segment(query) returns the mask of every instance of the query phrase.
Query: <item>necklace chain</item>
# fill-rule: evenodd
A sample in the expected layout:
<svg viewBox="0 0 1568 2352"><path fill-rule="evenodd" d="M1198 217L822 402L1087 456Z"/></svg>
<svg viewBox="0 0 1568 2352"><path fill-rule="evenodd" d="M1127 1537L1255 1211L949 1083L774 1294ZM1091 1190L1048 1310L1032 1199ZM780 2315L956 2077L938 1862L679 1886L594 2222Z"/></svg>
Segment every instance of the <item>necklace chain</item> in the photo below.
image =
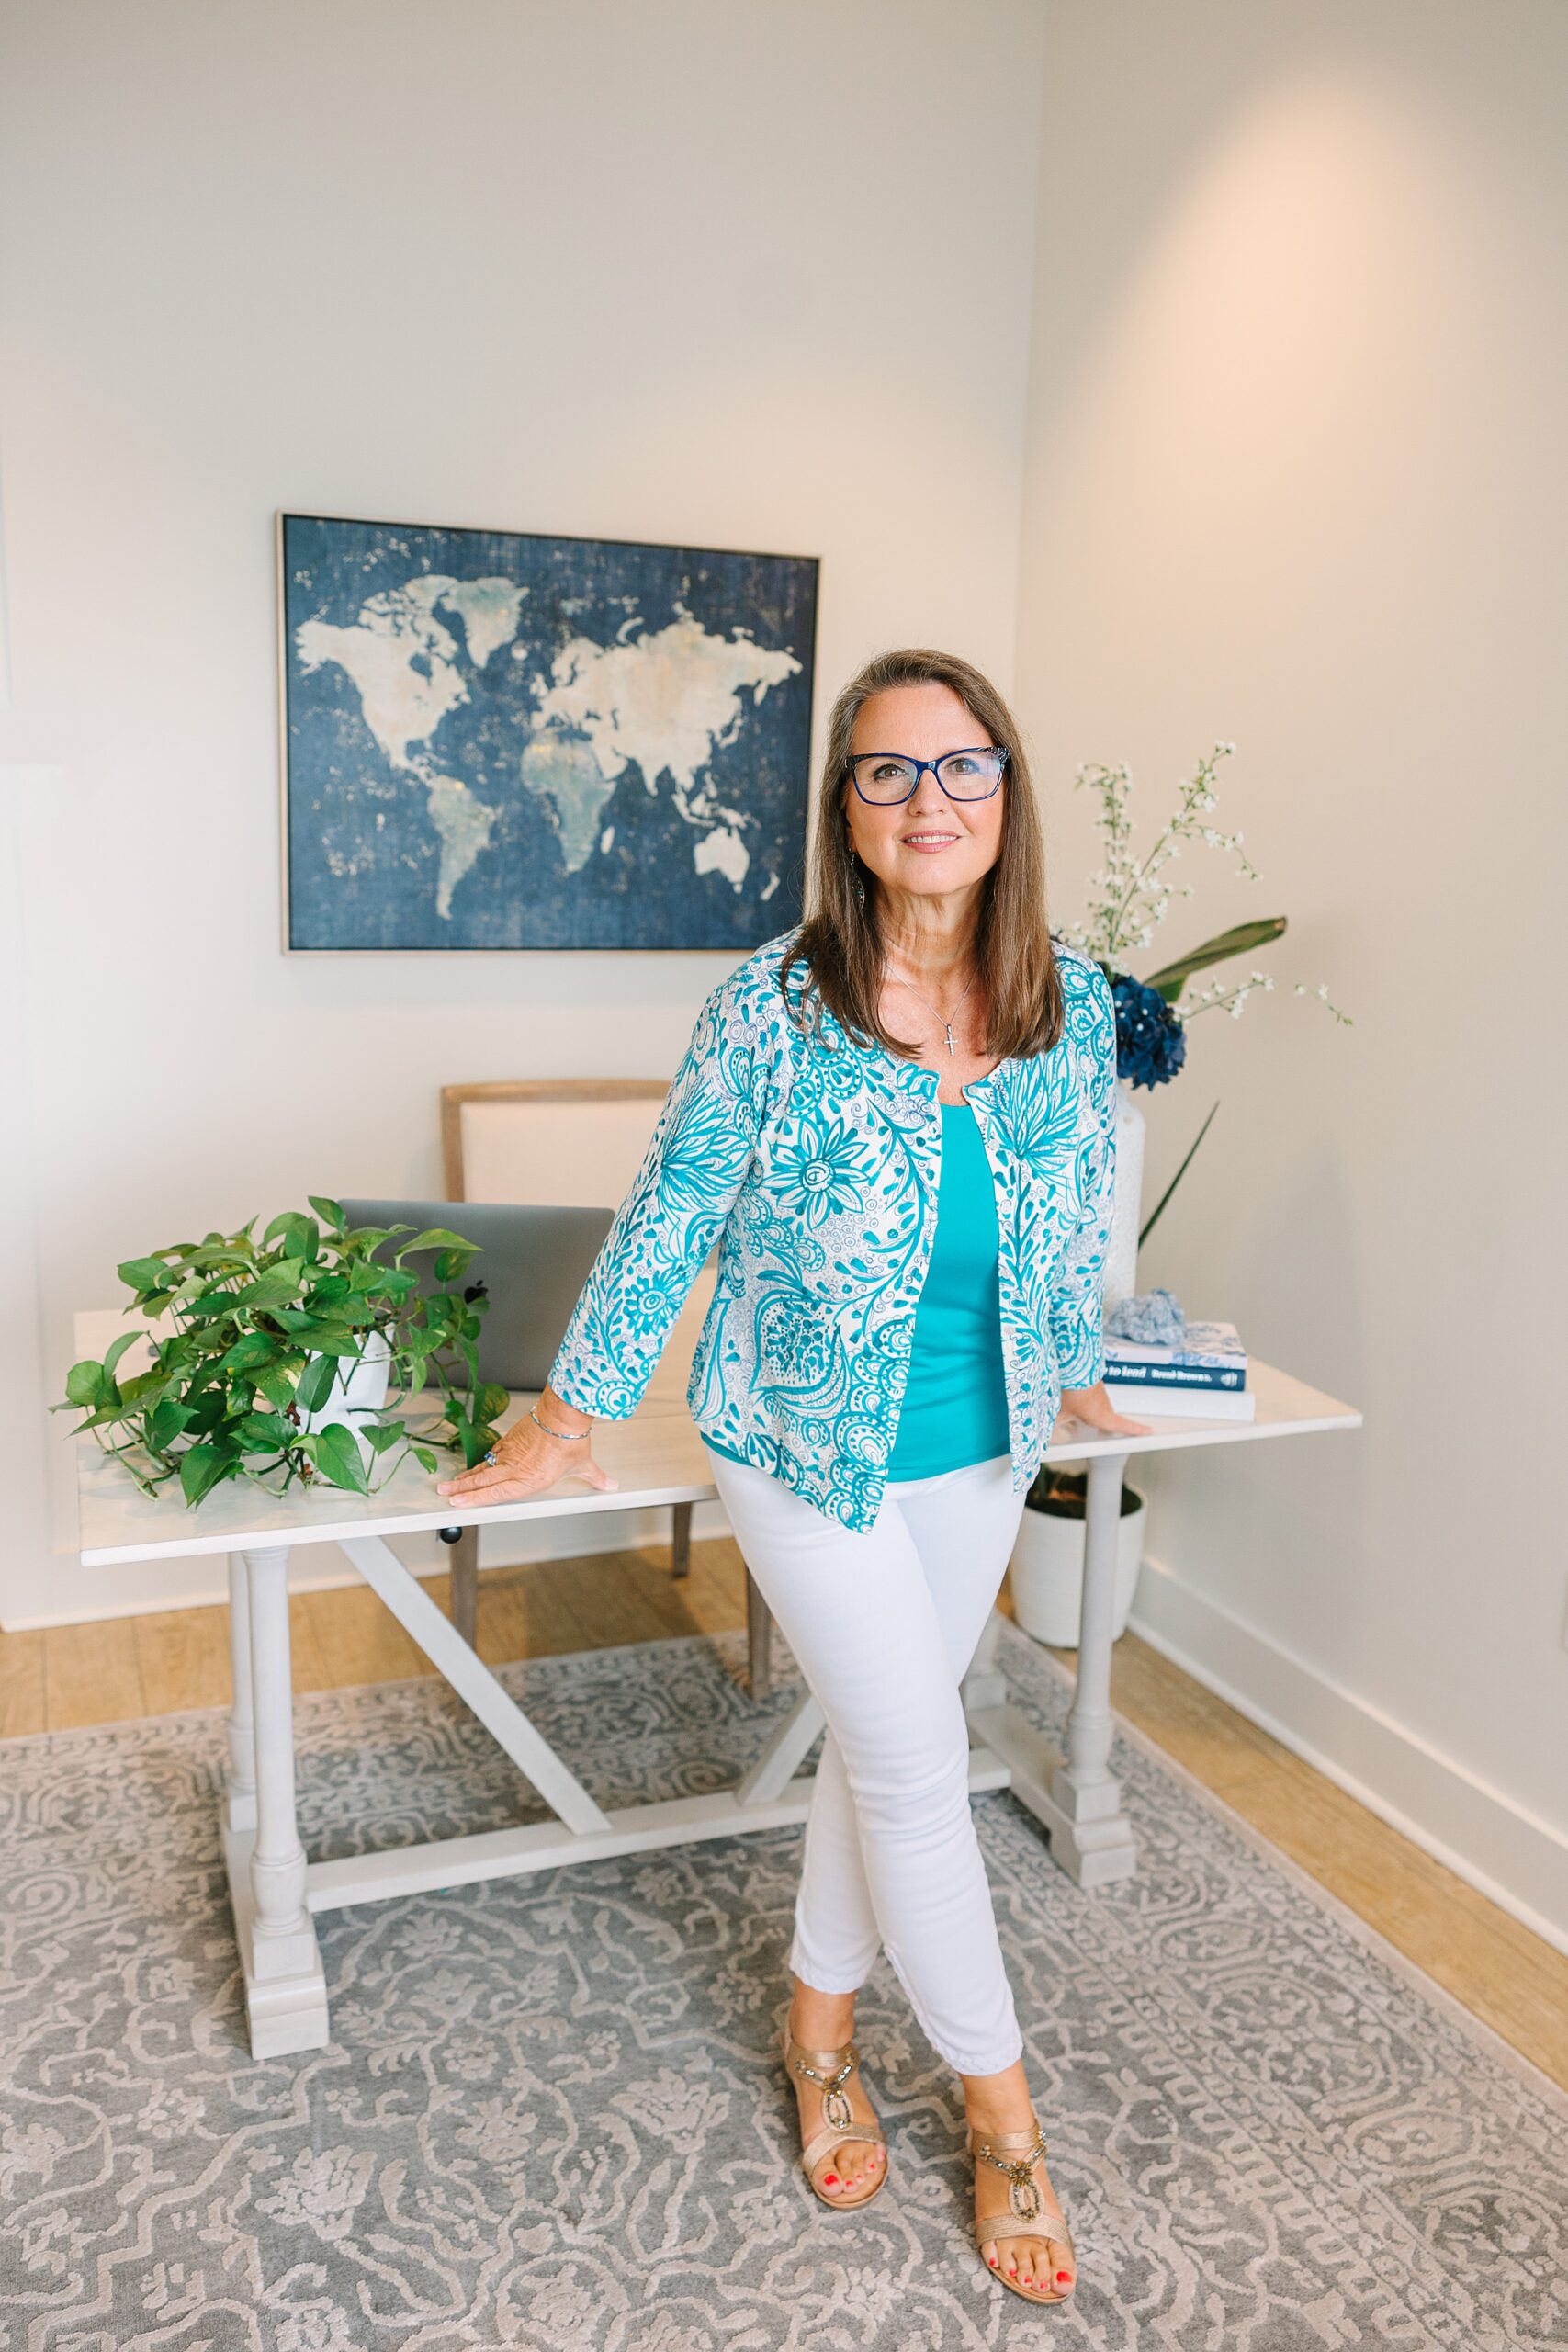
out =
<svg viewBox="0 0 1568 2352"><path fill-rule="evenodd" d="M973 975L954 1007L953 1016L945 1017L916 990L910 982L895 976L896 983L908 989L943 1027L943 1041L951 1057L956 1053L953 1023L973 988L976 975Z"/></svg>

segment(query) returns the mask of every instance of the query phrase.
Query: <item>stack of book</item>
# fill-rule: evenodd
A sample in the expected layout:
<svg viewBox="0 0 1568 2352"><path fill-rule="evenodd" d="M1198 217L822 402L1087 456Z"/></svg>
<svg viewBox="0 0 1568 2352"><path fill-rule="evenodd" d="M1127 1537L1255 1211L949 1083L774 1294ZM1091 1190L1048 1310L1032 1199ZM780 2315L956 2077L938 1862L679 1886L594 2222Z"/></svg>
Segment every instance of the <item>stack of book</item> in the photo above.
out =
<svg viewBox="0 0 1568 2352"><path fill-rule="evenodd" d="M1104 1380L1110 1400L1117 1410L1135 1419L1168 1414L1243 1420L1255 1419L1256 1396L1247 1385L1247 1356L1235 1324L1188 1322L1183 1341L1174 1345L1140 1343L1108 1335L1104 1341Z"/></svg>

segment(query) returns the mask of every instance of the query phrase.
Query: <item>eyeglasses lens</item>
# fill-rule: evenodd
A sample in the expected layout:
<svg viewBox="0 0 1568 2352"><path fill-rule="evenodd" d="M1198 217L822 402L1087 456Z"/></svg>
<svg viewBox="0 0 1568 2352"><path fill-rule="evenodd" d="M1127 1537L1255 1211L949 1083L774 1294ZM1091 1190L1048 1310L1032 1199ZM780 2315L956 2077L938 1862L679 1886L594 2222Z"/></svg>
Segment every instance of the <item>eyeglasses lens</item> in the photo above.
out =
<svg viewBox="0 0 1568 2352"><path fill-rule="evenodd" d="M998 784L1005 755L999 748L961 751L945 756L934 767L938 781L950 797L959 800L988 797ZM897 803L911 796L919 772L914 760L893 755L867 755L853 762L852 774L857 790L866 801Z"/></svg>

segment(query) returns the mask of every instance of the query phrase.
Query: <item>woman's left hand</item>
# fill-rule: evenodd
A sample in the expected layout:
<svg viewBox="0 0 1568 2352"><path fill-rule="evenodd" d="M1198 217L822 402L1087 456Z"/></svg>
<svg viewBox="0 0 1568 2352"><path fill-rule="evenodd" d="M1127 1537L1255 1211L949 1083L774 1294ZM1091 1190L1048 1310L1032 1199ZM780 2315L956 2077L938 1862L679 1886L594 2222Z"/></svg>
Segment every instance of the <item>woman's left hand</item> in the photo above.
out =
<svg viewBox="0 0 1568 2352"><path fill-rule="evenodd" d="M1061 1394L1060 1408L1052 1440L1068 1437L1073 1433L1062 1426L1065 1421L1076 1420L1103 1433L1133 1435L1151 1433L1151 1425L1122 1415L1111 1405L1103 1381L1083 1388L1064 1388Z"/></svg>

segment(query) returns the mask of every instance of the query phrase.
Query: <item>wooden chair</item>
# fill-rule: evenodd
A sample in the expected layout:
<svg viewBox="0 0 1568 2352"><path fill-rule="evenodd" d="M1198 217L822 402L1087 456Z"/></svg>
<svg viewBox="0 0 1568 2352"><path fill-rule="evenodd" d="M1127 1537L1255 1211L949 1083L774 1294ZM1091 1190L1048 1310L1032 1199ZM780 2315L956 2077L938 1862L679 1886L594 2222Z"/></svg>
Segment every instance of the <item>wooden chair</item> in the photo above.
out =
<svg viewBox="0 0 1568 2352"><path fill-rule="evenodd" d="M667 1080L557 1079L452 1084L441 1089L441 1128L446 1198L451 1200L616 1208L631 1185L667 1094ZM478 1532L468 1528L450 1545L453 1623L472 1645L477 1616ZM771 1617L748 1571L747 1596L750 1688L754 1696L765 1696L770 1681ZM689 1574L692 1503L672 1505L671 1575L678 1578ZM711 1260L695 1286L691 1310L705 1306L714 1281Z"/></svg>

